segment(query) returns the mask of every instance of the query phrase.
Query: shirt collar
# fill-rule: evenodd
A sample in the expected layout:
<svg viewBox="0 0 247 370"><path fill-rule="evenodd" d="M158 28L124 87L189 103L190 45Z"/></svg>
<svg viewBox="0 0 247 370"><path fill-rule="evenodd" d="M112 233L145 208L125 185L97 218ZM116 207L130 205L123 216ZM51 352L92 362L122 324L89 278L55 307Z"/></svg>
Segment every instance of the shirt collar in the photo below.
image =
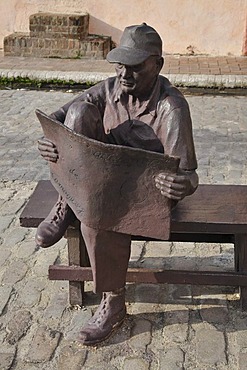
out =
<svg viewBox="0 0 247 370"><path fill-rule="evenodd" d="M146 110L148 109L149 113L153 116L157 115L156 114L157 104L159 99L160 91L160 82L159 77L158 77L150 97L149 98L143 105L140 111L140 113L142 113ZM128 95L124 93L123 92L120 85L118 78L116 78L116 83L114 88L115 92L115 93L113 97L115 103L121 102L123 106L124 105L128 102Z"/></svg>

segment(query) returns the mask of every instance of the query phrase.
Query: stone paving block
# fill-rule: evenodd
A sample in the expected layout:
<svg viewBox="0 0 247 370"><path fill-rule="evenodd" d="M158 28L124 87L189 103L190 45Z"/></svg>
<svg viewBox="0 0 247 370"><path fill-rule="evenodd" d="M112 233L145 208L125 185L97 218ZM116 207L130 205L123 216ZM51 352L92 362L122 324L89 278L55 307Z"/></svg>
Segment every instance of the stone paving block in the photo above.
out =
<svg viewBox="0 0 247 370"><path fill-rule="evenodd" d="M0 234L2 234L9 226L13 220L14 219L14 215L9 216L5 216L1 215L0 222ZM0 206L1 208L1 204Z"/></svg>
<svg viewBox="0 0 247 370"><path fill-rule="evenodd" d="M26 260L24 259L29 259L32 255L38 251L38 248L35 243L34 239L28 240L25 238L22 243L18 247L13 254L16 258L17 256L20 258Z"/></svg>
<svg viewBox="0 0 247 370"><path fill-rule="evenodd" d="M114 331L112 336L106 342L109 347L114 346L118 347L118 351L122 356L123 354L127 356L128 353L132 353L132 349L129 345L129 341L131 334L131 329L133 325L133 321L131 316L128 313L124 320L122 325L120 326L119 330Z"/></svg>
<svg viewBox="0 0 247 370"><path fill-rule="evenodd" d="M235 326L232 322L232 320L229 321L228 330L226 330L227 349L226 354L227 352L229 366L230 368L238 370L240 369L240 354L242 353L246 353L246 336L243 336L243 342L237 337L241 337L241 333L245 333L246 331L246 327L245 320L243 319L239 321L241 321L241 328L238 328L238 325ZM239 319L239 314L237 319L238 321Z"/></svg>
<svg viewBox="0 0 247 370"><path fill-rule="evenodd" d="M10 347L1 346L0 351L0 362L1 370L10 370L14 361L15 356L16 352L16 348L14 346Z"/></svg>
<svg viewBox="0 0 247 370"><path fill-rule="evenodd" d="M164 343L168 344L173 343L183 343L187 340L189 323L189 311L183 305L181 310L181 307L176 305L176 306L173 305L171 310L169 311L167 306L167 309L164 315L164 325L162 335L164 339Z"/></svg>
<svg viewBox="0 0 247 370"><path fill-rule="evenodd" d="M12 292L12 285L1 285L0 288L0 314L1 316L3 312L5 307L9 300Z"/></svg>
<svg viewBox="0 0 247 370"><path fill-rule="evenodd" d="M196 354L198 363L202 366L206 364L213 366L220 363L226 365L226 356L225 351L226 345L224 335L225 334L212 327L208 328L200 324L200 327L196 328L195 333L195 338Z"/></svg>
<svg viewBox="0 0 247 370"><path fill-rule="evenodd" d="M246 370L247 360L247 353L245 352L240 352L239 355L239 368L237 369L242 370Z"/></svg>
<svg viewBox="0 0 247 370"><path fill-rule="evenodd" d="M88 351L87 358L84 366L85 366L86 369L95 370L95 369L99 370L104 369L104 370L108 370L108 367L112 368L116 367L117 369L122 367L120 364L122 363L124 359L121 355L121 353L123 353L128 356L129 352L125 352L124 351L125 346L126 347L124 343L122 343L119 347L118 345L114 345L114 347L109 348L107 344L102 343L97 346L93 347L87 347Z"/></svg>
<svg viewBox="0 0 247 370"><path fill-rule="evenodd" d="M101 363L101 364L95 367L96 366L90 367L85 367L82 369L89 370L118 370L120 369L114 366L112 366L107 363L105 364L106 363Z"/></svg>
<svg viewBox="0 0 247 370"><path fill-rule="evenodd" d="M46 249L40 249L37 253L37 259L32 269L32 274L38 277L46 276L47 278L48 274L48 270L49 266L50 265L54 264L59 257L59 247L57 246L52 247L54 248Z"/></svg>
<svg viewBox="0 0 247 370"><path fill-rule="evenodd" d="M42 280L39 278L29 278L25 285L21 285L18 290L17 299L16 297L15 305L20 308L29 308L33 307L40 302L41 296L41 291L45 288L46 284L46 281Z"/></svg>
<svg viewBox="0 0 247 370"><path fill-rule="evenodd" d="M23 205L25 201L24 199L16 199L14 198L5 203L3 205L1 208L1 214L4 215L12 215L16 213ZM24 173L26 170L26 169L22 172Z"/></svg>
<svg viewBox="0 0 247 370"><path fill-rule="evenodd" d="M57 295L57 294L62 292L67 293L67 301L65 306L63 306L63 310L65 308L69 308L69 304L68 297L69 299L68 290L68 282L60 281L52 281L48 280L48 277L44 279L44 278L40 277L40 279L46 282L46 287L42 290L41 294L41 298L39 302L39 307L41 310L45 310L49 305L52 298ZM50 322L53 328L57 326L57 319L53 321L55 322ZM60 325L62 321L63 323L63 320L61 320Z"/></svg>
<svg viewBox="0 0 247 370"><path fill-rule="evenodd" d="M150 344L151 341L152 325L150 321L143 319L139 319L134 321L134 326L131 332L131 337L129 341L129 344L133 350L143 349Z"/></svg>
<svg viewBox="0 0 247 370"><path fill-rule="evenodd" d="M88 370L119 370L119 367L112 366L112 365L106 362L107 363L101 363L97 365L89 366L84 366L83 369Z"/></svg>
<svg viewBox="0 0 247 370"><path fill-rule="evenodd" d="M27 355L26 362L41 363L49 361L53 355L56 348L59 342L61 335L61 333L55 330L53 330L43 325L37 329L32 341L32 345L29 350Z"/></svg>
<svg viewBox="0 0 247 370"><path fill-rule="evenodd" d="M60 370L80 370L85 367L83 366L85 362L87 356L87 352L88 352L86 348L81 348L83 347L74 343L73 344L67 345L63 347L60 351L57 364L57 368Z"/></svg>
<svg viewBox="0 0 247 370"><path fill-rule="evenodd" d="M5 248L0 246L0 267L3 266L10 256L11 254L11 250L9 249L5 249Z"/></svg>
<svg viewBox="0 0 247 370"><path fill-rule="evenodd" d="M2 280L2 284L14 285L16 283L24 278L28 270L28 268L27 264L20 260L16 260L18 261L13 261L8 267L8 268L3 275Z"/></svg>
<svg viewBox="0 0 247 370"><path fill-rule="evenodd" d="M18 359L18 370L45 370L43 364L39 365L41 364L33 364L27 363L24 361ZM47 370L53 370L52 368L48 367Z"/></svg>
<svg viewBox="0 0 247 370"><path fill-rule="evenodd" d="M153 352L154 356L154 357L158 362L159 355L159 351L163 351L164 349L163 329L164 327L164 318L163 320L165 310L162 311L164 312L157 312L153 314L152 327L152 338L151 343L147 346L148 350ZM150 318L147 315L148 319ZM154 366L156 363L155 361ZM155 370L155 365L154 368Z"/></svg>
<svg viewBox="0 0 247 370"><path fill-rule="evenodd" d="M7 231L2 234L3 242L3 247L7 248L8 247L12 248L15 247L16 244L19 243L24 240L25 237L28 231L27 229L19 227L15 227L17 228L10 229L10 231L6 230Z"/></svg>
<svg viewBox="0 0 247 370"><path fill-rule="evenodd" d="M6 329L6 330L8 334L6 338L7 342L12 345L18 342L18 340L24 336L31 325L32 319L32 314L27 310L22 310L24 311L19 311L15 313L15 314L10 320L7 324Z"/></svg>
<svg viewBox="0 0 247 370"><path fill-rule="evenodd" d="M247 341L247 331L239 330L237 333L236 338L237 336L237 343L240 348L246 347Z"/></svg>
<svg viewBox="0 0 247 370"><path fill-rule="evenodd" d="M178 347L173 347L160 352L159 363L159 369L176 370L183 370L184 368L183 364L184 362L184 352Z"/></svg>
<svg viewBox="0 0 247 370"><path fill-rule="evenodd" d="M68 304L68 292L64 291L66 292L59 292L53 296L51 297L50 301L47 306L43 316L47 321L52 322L60 322L64 311L66 308Z"/></svg>
<svg viewBox="0 0 247 370"><path fill-rule="evenodd" d="M125 358L123 370L131 370L135 369L142 370L149 370L149 364L143 360L139 358L127 358L126 360Z"/></svg>
<svg viewBox="0 0 247 370"><path fill-rule="evenodd" d="M178 323L180 324L175 324L167 326L164 327L163 334L164 339L165 343L185 343L187 339L188 331L188 324L186 323Z"/></svg>
<svg viewBox="0 0 247 370"><path fill-rule="evenodd" d="M92 311L88 308L84 308L86 309L81 309L77 311L71 311L70 314L72 317L70 323L64 332L64 338L67 340L76 340L78 339L78 335L80 330L92 316Z"/></svg>
<svg viewBox="0 0 247 370"><path fill-rule="evenodd" d="M24 175L24 174L27 170L27 168L23 167L22 168L18 167L18 168L13 167L9 169L6 171L5 169L4 173L1 173L1 177L2 179L6 179L17 180L15 179L22 180Z"/></svg>

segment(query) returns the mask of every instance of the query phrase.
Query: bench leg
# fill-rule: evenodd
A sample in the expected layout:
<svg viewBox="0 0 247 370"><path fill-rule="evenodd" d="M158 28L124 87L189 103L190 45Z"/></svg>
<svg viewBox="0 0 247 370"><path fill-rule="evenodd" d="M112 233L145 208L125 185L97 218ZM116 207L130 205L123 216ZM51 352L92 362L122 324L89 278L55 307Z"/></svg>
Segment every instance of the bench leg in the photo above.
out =
<svg viewBox="0 0 247 370"><path fill-rule="evenodd" d="M82 266L89 266L89 262L85 244L79 229L75 229L69 228L66 233L66 237L68 241L68 253L69 265ZM80 282L74 281L69 281L69 301L71 305L78 305L82 306L84 298L84 281Z"/></svg>
<svg viewBox="0 0 247 370"><path fill-rule="evenodd" d="M235 236L235 252L236 256L235 261L235 268L241 273L247 274L247 234L238 234L236 235ZM247 311L247 286L245 287L241 286L243 287L240 287L240 302L242 310Z"/></svg>

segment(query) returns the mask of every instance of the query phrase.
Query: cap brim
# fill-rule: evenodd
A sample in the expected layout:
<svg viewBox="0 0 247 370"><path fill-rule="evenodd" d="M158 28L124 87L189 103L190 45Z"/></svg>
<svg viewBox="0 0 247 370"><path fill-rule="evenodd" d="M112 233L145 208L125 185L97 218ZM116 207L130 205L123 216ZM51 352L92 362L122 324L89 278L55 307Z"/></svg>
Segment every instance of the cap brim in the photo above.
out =
<svg viewBox="0 0 247 370"><path fill-rule="evenodd" d="M107 54L106 58L108 62L113 63L120 63L126 65L137 65L145 61L150 55L149 53L142 50L130 48L120 47L118 47L113 49Z"/></svg>

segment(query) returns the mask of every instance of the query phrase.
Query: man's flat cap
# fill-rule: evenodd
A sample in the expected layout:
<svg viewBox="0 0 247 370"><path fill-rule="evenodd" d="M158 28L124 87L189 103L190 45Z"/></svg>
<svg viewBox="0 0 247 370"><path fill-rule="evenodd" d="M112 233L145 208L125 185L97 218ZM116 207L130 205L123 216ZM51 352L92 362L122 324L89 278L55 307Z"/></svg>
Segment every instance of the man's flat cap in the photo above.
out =
<svg viewBox="0 0 247 370"><path fill-rule="evenodd" d="M149 56L153 55L162 56L162 41L159 35L155 29L145 23L140 24L142 25L135 25L126 27L122 35L119 46L111 50L107 55L106 59L111 63L118 63L126 65L137 65L145 61Z"/></svg>

